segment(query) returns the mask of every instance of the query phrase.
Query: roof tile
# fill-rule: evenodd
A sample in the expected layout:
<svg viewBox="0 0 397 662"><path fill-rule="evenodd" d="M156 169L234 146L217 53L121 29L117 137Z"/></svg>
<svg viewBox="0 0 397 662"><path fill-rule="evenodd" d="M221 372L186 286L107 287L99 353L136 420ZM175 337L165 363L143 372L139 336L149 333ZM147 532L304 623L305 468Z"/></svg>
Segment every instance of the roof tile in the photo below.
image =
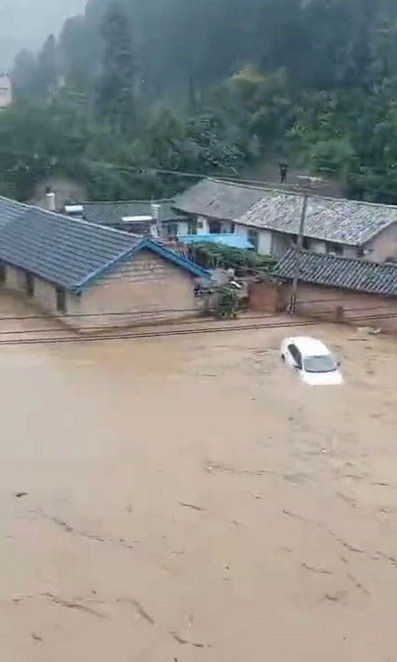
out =
<svg viewBox="0 0 397 662"><path fill-rule="evenodd" d="M0 198L0 260L36 275L52 283L73 291L79 291L113 264L143 248L152 250L195 276L208 276L208 272L151 239L61 215Z"/></svg>
<svg viewBox="0 0 397 662"><path fill-rule="evenodd" d="M140 236L126 234L41 210L37 208L20 206L22 213L1 227L0 244L0 259L4 261L27 270L68 289L73 289L90 274L103 267L133 247L141 240ZM0 219L3 212L0 207Z"/></svg>
<svg viewBox="0 0 397 662"><path fill-rule="evenodd" d="M284 192L277 188L253 186L213 179L204 179L175 198L174 206L183 212L211 218L234 221L242 225L289 234L298 234L302 207L302 194L295 192ZM391 224L397 222L397 206L376 204L350 200L330 198L314 195L309 198L304 233L306 237L353 246L363 245Z"/></svg>
<svg viewBox="0 0 397 662"><path fill-rule="evenodd" d="M358 246L363 245L391 224L397 222L397 207L342 199L325 198L314 196L309 198L304 231L305 236L335 243ZM239 223L265 229L292 234L298 234L302 205L302 196L297 194L285 194L277 192L268 193L240 219Z"/></svg>
<svg viewBox="0 0 397 662"><path fill-rule="evenodd" d="M83 215L86 221L103 225L116 226L123 225L123 218L130 217L152 215L151 204L159 204L161 207L161 217L163 221L172 220L178 217L178 213L172 209L172 201L168 200L135 200L131 201L95 202L85 202L81 203L83 210Z"/></svg>
<svg viewBox="0 0 397 662"><path fill-rule="evenodd" d="M226 220L236 220L244 214L256 203L262 199L266 191L266 188L261 188L236 184L232 182L221 181L214 179L204 179L175 198L174 203L175 208L185 213L193 214L215 219Z"/></svg>
<svg viewBox="0 0 397 662"><path fill-rule="evenodd" d="M300 260L299 280L305 283L323 286L334 287L375 294L381 294L387 296L397 296L397 264L391 263L377 263L359 259L353 259L337 256L312 253L307 251L301 251ZM296 261L296 254L294 248L281 259L272 272L272 276L284 280L293 280Z"/></svg>

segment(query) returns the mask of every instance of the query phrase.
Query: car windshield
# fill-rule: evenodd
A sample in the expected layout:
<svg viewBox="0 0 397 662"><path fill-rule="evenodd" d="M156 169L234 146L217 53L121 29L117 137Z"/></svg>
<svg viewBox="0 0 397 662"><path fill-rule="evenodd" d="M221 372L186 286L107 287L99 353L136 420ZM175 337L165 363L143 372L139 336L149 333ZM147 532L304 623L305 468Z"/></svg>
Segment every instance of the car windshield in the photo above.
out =
<svg viewBox="0 0 397 662"><path fill-rule="evenodd" d="M338 366L334 356L333 357L331 353L326 355L306 357L304 360L304 368L306 372L313 373L324 373L336 371Z"/></svg>

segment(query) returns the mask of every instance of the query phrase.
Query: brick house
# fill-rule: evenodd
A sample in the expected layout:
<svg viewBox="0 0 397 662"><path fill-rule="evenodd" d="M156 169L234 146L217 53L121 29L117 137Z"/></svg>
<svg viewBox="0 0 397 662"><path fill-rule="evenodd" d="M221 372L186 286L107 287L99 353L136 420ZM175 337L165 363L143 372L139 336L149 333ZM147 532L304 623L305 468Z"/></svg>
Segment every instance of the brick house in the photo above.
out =
<svg viewBox="0 0 397 662"><path fill-rule="evenodd" d="M377 263L361 259L352 259L339 256L316 254L304 250L300 257L297 314L304 316L336 321L354 322L359 325L373 325L388 331L397 332L397 263ZM275 285L269 286L267 297L279 311L285 308L289 299L296 261L295 251L291 250L285 255L272 271L272 278L284 285L277 289L277 302L275 298Z"/></svg>
<svg viewBox="0 0 397 662"><path fill-rule="evenodd" d="M254 204L260 201L266 193L266 188L250 186L209 178L205 178L176 197L173 204L175 209L188 220L198 234L222 234L241 233L249 241L249 232L244 228L240 228L237 221L252 208ZM181 230L179 234L185 234Z"/></svg>
<svg viewBox="0 0 397 662"><path fill-rule="evenodd" d="M174 207L197 224L197 233L237 233L249 241L259 253L279 260L295 243L298 232L303 201L301 193L282 191L275 188L253 186L212 179L205 179L175 198ZM397 206L375 204L351 200L330 198L312 195L308 202L304 233L304 248L316 253L341 255L352 258L361 257L380 262L397 255Z"/></svg>
<svg viewBox="0 0 397 662"><path fill-rule="evenodd" d="M45 312L58 316L77 328L124 326L144 321L175 319L193 315L198 307L194 294L194 278L209 278L208 273L151 238L138 236L99 226L0 198L0 279L5 289L24 293Z"/></svg>

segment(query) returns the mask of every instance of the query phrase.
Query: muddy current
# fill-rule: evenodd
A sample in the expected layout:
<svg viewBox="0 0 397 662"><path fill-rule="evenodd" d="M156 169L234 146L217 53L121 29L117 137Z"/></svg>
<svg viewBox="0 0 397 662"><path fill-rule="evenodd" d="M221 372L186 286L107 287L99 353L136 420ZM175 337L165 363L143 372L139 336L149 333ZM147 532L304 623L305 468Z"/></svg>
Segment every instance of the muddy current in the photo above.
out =
<svg viewBox="0 0 397 662"><path fill-rule="evenodd" d="M0 634L1 659L10 662L66 662L84 660L99 662L238 662L255 660L345 662L391 662L397 659L396 621L397 617L397 413L396 402L397 348L395 340L358 333L352 329L318 326L309 331L336 349L342 358L346 386L315 389L304 386L281 365L277 349L286 331L278 329L132 341L36 346L0 346L1 389Z"/></svg>

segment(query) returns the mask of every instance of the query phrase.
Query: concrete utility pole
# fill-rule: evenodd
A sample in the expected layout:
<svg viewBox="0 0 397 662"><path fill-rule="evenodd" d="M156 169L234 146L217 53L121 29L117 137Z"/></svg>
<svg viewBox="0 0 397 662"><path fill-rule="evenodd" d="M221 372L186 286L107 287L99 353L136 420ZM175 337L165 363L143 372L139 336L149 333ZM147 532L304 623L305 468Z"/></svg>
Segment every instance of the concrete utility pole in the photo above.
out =
<svg viewBox="0 0 397 662"><path fill-rule="evenodd" d="M308 202L309 197L307 192L304 191L302 208L298 233L295 250L295 259L293 280L290 301L288 307L288 313L293 314L296 312L297 295L300 271L301 258L301 254L303 243L305 224Z"/></svg>

